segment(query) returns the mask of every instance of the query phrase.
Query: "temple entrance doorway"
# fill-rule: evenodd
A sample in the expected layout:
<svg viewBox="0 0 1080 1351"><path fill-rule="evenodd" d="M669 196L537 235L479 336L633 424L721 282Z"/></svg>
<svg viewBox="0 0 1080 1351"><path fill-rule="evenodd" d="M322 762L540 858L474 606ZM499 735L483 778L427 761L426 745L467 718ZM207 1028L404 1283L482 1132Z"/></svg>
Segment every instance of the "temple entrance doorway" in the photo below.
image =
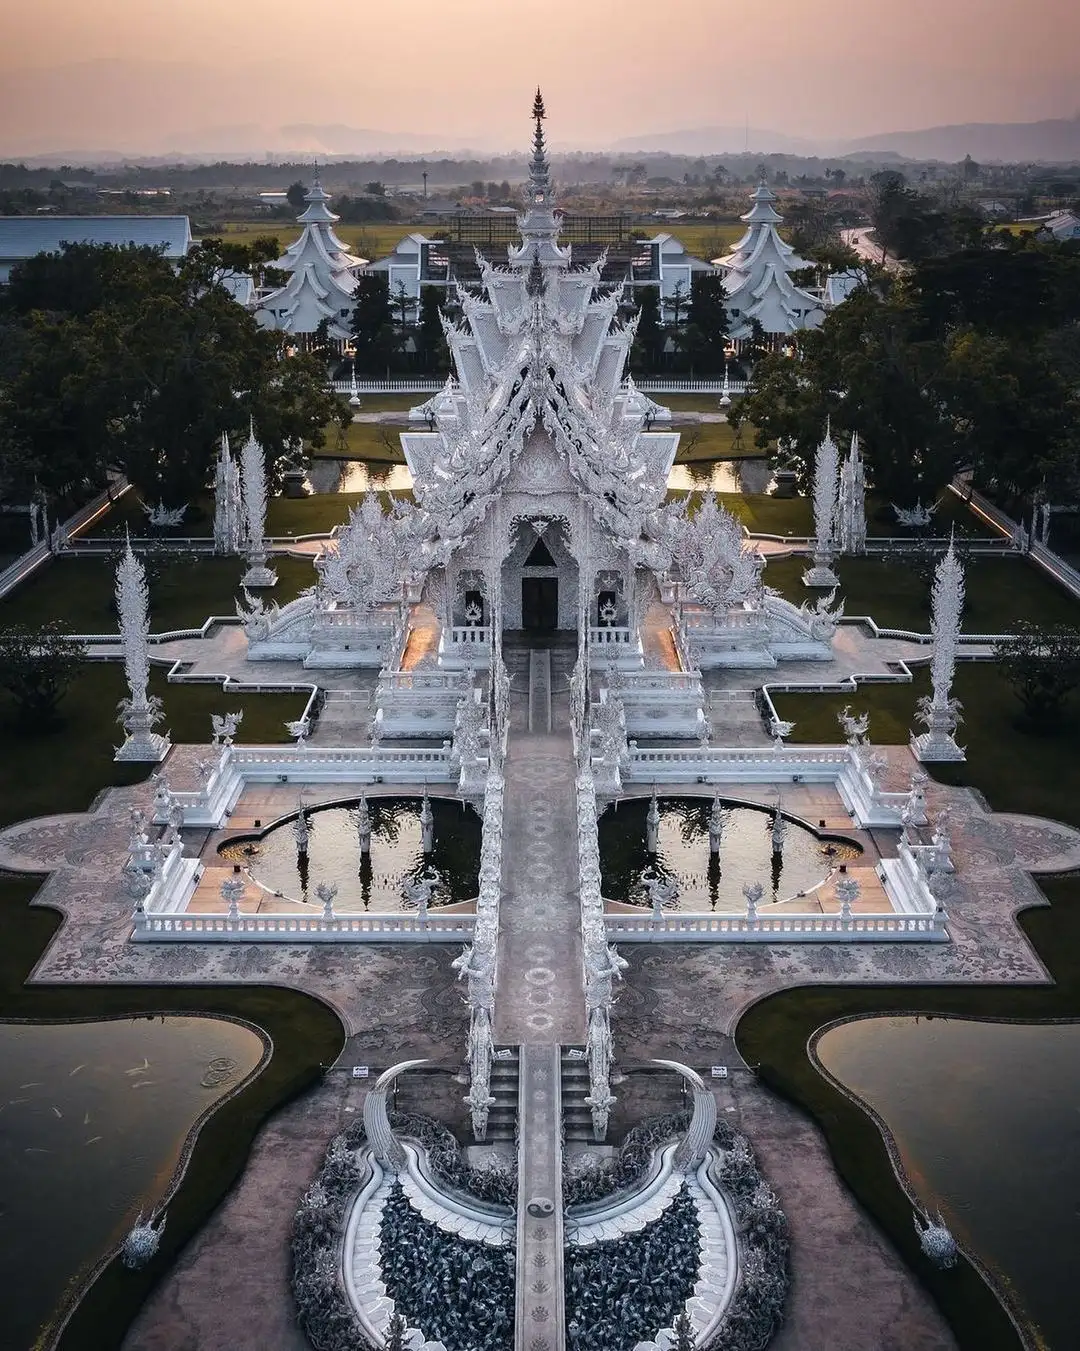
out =
<svg viewBox="0 0 1080 1351"><path fill-rule="evenodd" d="M558 578L523 577L522 581L521 603L522 625L524 630L534 633L550 633L556 631L558 624Z"/></svg>

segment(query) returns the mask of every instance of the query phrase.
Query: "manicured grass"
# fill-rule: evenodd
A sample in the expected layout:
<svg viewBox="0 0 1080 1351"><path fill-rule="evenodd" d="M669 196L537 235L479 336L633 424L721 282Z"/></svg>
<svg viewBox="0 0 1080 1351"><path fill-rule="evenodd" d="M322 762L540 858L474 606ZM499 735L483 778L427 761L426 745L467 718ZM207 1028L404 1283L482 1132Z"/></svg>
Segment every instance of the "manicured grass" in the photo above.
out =
<svg viewBox="0 0 1080 1351"><path fill-rule="evenodd" d="M978 788L996 810L1029 813L1061 820L1080 828L1080 696L1075 696L1060 725L1051 735L1035 735L1022 724L1020 704L994 663L962 662L957 669L953 691L962 703L964 720L956 737L966 748L967 760L958 764L932 764L926 768L939 782ZM930 690L928 668L919 667L911 684L862 685L856 694L780 694L774 698L779 716L797 723L791 740L803 744L835 743L841 736L835 716L846 703L856 711L870 711L870 738L878 744L905 744L913 727L915 701Z"/></svg>
<svg viewBox="0 0 1080 1351"><path fill-rule="evenodd" d="M1021 618L1047 624L1080 622L1080 604L1025 558L973 555L966 564L966 596L963 629L971 633L1009 632ZM880 626L929 632L930 614L930 577L920 578L910 567L874 557L840 558L833 566L841 582L840 592L847 615L872 617ZM803 586L802 575L810 560L804 555L775 558L767 565L763 581L797 604L816 594Z"/></svg>
<svg viewBox="0 0 1080 1351"><path fill-rule="evenodd" d="M406 412L426 402L432 395L424 393L388 393L386 394L361 394L360 413Z"/></svg>
<svg viewBox="0 0 1080 1351"><path fill-rule="evenodd" d="M335 227L335 234L351 249L372 262L391 253L399 241L410 233L416 232L437 235L432 223L383 222L361 225L338 223ZM295 222L271 221L237 222L225 224L208 233L207 237L219 236L230 242L246 243L260 236L272 235L278 238L282 252L300 236L301 229Z"/></svg>
<svg viewBox="0 0 1080 1351"><path fill-rule="evenodd" d="M651 222L634 226L636 235L652 237L660 233L667 233L678 239L690 253L708 261L729 251L745 233L747 227L741 222L718 223L697 221L686 223L676 222Z"/></svg>
<svg viewBox="0 0 1080 1351"><path fill-rule="evenodd" d="M124 733L115 720L118 702L127 692L121 663L86 662L59 706L57 723L42 729L27 722L6 692L0 692L0 733L5 751L0 769L0 826L38 815L85 810L102 787L135 783L147 777L156 766L113 762L112 756ZM226 694L219 685L168 684L163 667L154 668L150 691L163 699L165 718L160 727L169 731L174 743L210 741L210 714L242 709L245 715L236 739L253 745L288 741L283 722L300 717L307 696L300 694Z"/></svg>
<svg viewBox="0 0 1080 1351"><path fill-rule="evenodd" d="M764 494L716 493L717 500L753 533L804 536L812 529L812 510L809 501L804 498L783 499ZM699 501L702 495L696 491L690 494L692 501ZM683 494L669 492L669 499Z"/></svg>
<svg viewBox="0 0 1080 1351"><path fill-rule="evenodd" d="M0 625L19 623L36 624L48 619L62 621L71 631L85 633L116 633L118 626L113 598L116 558L68 555L52 560L0 602ZM151 630L157 632L200 626L210 615L233 615L246 562L239 558L189 554L183 555L144 555L147 570ZM273 560L279 579L272 598L282 604L316 581L310 561L282 556Z"/></svg>
<svg viewBox="0 0 1080 1351"><path fill-rule="evenodd" d="M674 412L689 411L717 413L722 411L718 404L718 395L701 393L660 393L647 395L649 398Z"/></svg>
<svg viewBox="0 0 1080 1351"><path fill-rule="evenodd" d="M409 424L405 420L394 424L352 422L342 435L340 428L332 427L327 430L326 444L319 448L308 448L310 455L321 458L348 458L387 463L405 463L400 441L400 432L409 428Z"/></svg>
<svg viewBox="0 0 1080 1351"><path fill-rule="evenodd" d="M753 427L744 427L741 437L729 423L700 423L679 425L680 441L676 456L676 463L691 463L740 458L759 458L767 454L753 443Z"/></svg>

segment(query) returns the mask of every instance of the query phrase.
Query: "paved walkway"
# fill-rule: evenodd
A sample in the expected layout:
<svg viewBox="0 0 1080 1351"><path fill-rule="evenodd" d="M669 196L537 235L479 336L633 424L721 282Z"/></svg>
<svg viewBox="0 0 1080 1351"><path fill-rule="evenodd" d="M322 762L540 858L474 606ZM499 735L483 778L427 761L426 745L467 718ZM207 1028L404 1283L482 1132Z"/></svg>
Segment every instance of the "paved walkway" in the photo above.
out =
<svg viewBox="0 0 1080 1351"><path fill-rule="evenodd" d="M512 731L505 768L503 871L495 1028L496 1043L581 1044L585 1036L576 843L575 768L569 732L542 734Z"/></svg>

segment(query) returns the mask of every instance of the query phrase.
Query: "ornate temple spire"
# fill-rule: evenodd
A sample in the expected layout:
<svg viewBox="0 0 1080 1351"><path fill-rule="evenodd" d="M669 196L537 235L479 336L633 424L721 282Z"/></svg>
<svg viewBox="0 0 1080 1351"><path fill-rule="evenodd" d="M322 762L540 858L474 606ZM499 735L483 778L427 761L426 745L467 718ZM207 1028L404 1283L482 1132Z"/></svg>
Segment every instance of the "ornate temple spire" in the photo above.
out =
<svg viewBox="0 0 1080 1351"><path fill-rule="evenodd" d="M543 127L546 111L541 91L538 86L534 100L532 113L535 123L533 138L533 155L530 164L529 193L530 201L537 204L547 204L551 195L550 168L547 158Z"/></svg>
<svg viewBox="0 0 1080 1351"><path fill-rule="evenodd" d="M554 193L543 127L546 111L542 94L538 86L533 102L532 115L534 120L533 151L529 166L525 211L518 219L522 237L522 245L509 251L511 263L523 267L531 267L537 257L541 266L566 265L570 258L569 250L557 247L559 224L554 211Z"/></svg>

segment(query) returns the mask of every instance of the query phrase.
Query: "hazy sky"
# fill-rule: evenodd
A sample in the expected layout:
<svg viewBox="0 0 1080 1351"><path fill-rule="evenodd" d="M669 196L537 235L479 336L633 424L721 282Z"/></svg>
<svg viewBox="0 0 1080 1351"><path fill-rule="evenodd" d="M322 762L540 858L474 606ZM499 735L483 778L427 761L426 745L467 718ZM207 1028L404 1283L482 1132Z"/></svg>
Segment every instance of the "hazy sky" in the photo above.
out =
<svg viewBox="0 0 1080 1351"><path fill-rule="evenodd" d="M627 135L705 125L749 123L807 137L845 137L952 122L1031 120L1080 112L1080 4L1075 0L956 0L771 0L756 4L713 0L389 0L371 6L328 0L35 0L0 0L0 146L5 151L95 147L183 149L210 129L247 127L248 133L295 123L336 123L510 148L525 145L530 89L543 84L553 141L594 147Z"/></svg>

